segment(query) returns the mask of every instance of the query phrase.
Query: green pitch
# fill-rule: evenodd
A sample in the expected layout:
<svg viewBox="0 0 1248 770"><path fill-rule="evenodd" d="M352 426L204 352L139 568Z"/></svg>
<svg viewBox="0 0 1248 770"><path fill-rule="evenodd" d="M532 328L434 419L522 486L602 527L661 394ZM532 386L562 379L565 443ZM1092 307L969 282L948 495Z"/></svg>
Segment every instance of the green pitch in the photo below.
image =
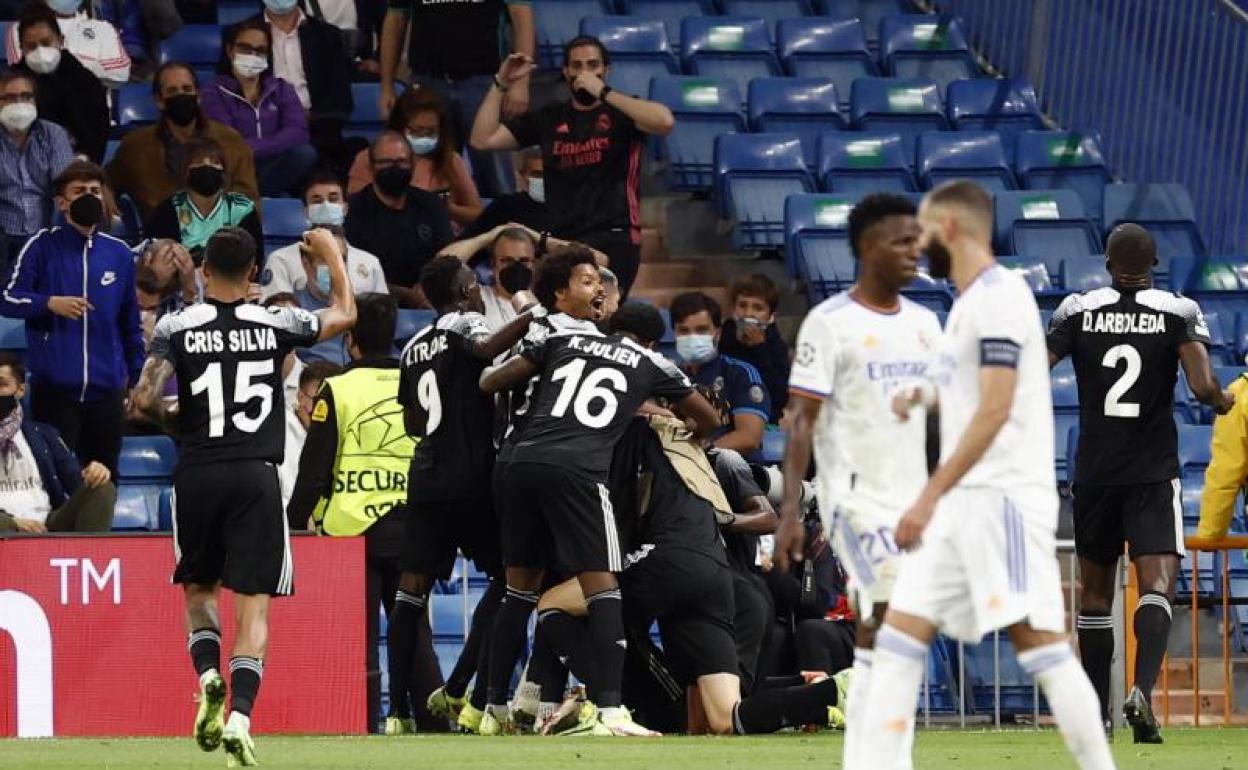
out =
<svg viewBox="0 0 1248 770"><path fill-rule="evenodd" d="M435 736L391 738L257 737L257 747L262 768L339 768L389 770L500 770L507 767L522 770L696 770L711 768L731 770L765 770L771 768L825 770L839 767L840 735L826 733L817 735L795 734L753 738L560 739ZM190 739L81 739L0 741L0 767L36 770L224 768L224 753L201 753ZM1064 770L1074 767L1054 730L983 732L934 730L919 733L916 770L987 768L995 770ZM1240 767L1248 751L1248 729L1171 729L1165 730L1166 745L1133 747L1128 733L1120 730L1113 750L1120 770L1220 770Z"/></svg>

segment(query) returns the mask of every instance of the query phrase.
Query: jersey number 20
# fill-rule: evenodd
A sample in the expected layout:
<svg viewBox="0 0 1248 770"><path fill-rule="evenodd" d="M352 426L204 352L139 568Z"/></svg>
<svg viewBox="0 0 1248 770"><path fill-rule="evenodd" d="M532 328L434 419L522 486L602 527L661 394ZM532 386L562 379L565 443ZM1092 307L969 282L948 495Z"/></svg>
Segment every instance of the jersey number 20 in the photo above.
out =
<svg viewBox="0 0 1248 770"><path fill-rule="evenodd" d="M272 410L273 392L271 386L263 382L255 382L255 378L273 375L275 363L271 360L257 361L240 361L237 366L233 398L234 404L245 405L256 399L260 400L259 413L254 417L248 416L246 407L232 415L232 422L237 429L245 433L255 433ZM190 384L190 390L193 395L207 392L209 410L209 438L219 438L224 435L225 423L225 397L220 362L212 362L206 367L203 373Z"/></svg>
<svg viewBox="0 0 1248 770"><path fill-rule="evenodd" d="M1125 361L1125 370L1119 378L1107 391L1104 402L1104 415L1108 417L1137 418L1140 414L1140 404L1125 402L1121 400L1139 378L1142 368L1142 360L1138 351L1131 345L1121 344L1107 350L1101 362L1104 367L1116 370L1120 361Z"/></svg>
<svg viewBox="0 0 1248 770"><path fill-rule="evenodd" d="M551 413L553 417L563 417L571 404L576 419L589 428L599 429L608 425L618 410L618 400L614 391L622 393L627 392L627 380L624 374L618 370L610 368L596 369L585 378L584 373L587 363L585 359L576 359L556 369L551 375L551 382L564 382ZM596 401L602 401L602 407L595 413L590 406Z"/></svg>

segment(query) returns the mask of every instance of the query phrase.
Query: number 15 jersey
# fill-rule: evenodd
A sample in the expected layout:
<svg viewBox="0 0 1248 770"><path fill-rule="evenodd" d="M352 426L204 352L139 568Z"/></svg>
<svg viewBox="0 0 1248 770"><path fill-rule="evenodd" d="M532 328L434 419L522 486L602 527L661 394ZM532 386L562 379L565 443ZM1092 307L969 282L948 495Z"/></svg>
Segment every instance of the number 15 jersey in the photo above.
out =
<svg viewBox="0 0 1248 770"><path fill-rule="evenodd" d="M1072 357L1078 385L1080 410L1080 432L1074 481L1081 484L1099 485L1141 484L1172 480L1179 475L1176 431L1172 411L1181 344L1191 341L1209 344L1209 332L1196 302L1161 290L1106 287L1068 296L1054 313L1047 337L1048 350L1057 357Z"/></svg>

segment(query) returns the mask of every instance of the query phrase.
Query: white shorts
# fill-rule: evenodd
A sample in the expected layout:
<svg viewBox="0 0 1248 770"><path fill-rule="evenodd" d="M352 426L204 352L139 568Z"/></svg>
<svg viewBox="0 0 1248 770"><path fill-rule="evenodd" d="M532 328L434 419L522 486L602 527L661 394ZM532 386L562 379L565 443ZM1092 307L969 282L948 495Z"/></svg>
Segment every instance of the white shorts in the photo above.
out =
<svg viewBox="0 0 1248 770"><path fill-rule="evenodd" d="M903 554L894 543L894 531L901 512L886 513L865 508L851 509L838 506L833 510L831 522L824 522L835 550L848 577L849 599L859 617L864 619L870 616L876 604L887 604L893 592Z"/></svg>
<svg viewBox="0 0 1248 770"><path fill-rule="evenodd" d="M922 546L904 561L895 585L890 608L928 620L943 633L968 643L978 642L986 633L1026 621L1035 629L1060 633L1065 632L1065 609L1057 558L1055 531L1058 501L1055 492L1046 490L1008 491L978 487L954 489L943 497L924 536Z"/></svg>

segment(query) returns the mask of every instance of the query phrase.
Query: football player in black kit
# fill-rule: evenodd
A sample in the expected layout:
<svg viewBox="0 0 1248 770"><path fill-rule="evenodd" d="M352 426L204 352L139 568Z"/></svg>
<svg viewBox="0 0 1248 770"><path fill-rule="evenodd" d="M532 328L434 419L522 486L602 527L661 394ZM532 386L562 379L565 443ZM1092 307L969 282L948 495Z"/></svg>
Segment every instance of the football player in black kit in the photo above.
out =
<svg viewBox="0 0 1248 770"><path fill-rule="evenodd" d="M718 426L718 416L675 366L624 334L603 335L594 329L557 333L538 343L525 345L520 356L484 372L480 387L489 393L510 389L541 372L541 384L524 428L514 440L514 450L503 484L508 506L503 522L503 546L508 589L495 624L487 710L479 732L492 735L509 729L511 720L505 703L511 673L524 644L528 619L536 605L545 569L576 577L588 602L596 675L588 684L606 735L652 735L650 731L636 724L622 704L620 692L626 641L616 573L622 569L622 553L607 486L613 448L639 407L652 396L666 396L705 433Z"/></svg>
<svg viewBox="0 0 1248 770"><path fill-rule="evenodd" d="M480 601L461 660L447 685L429 696L430 712L453 719L464 705L467 684L487 645L482 641L502 595L499 526L489 489L494 453L494 400L477 386L482 369L520 340L539 307L521 308L518 316L492 334L486 325L482 295L473 271L452 255L442 255L429 262L422 271L421 286L439 316L433 325L417 333L403 350L399 394L408 433L419 440L411 464L408 513L404 529L405 564L389 625L389 647L392 658L390 692L396 706L386 725L388 734L410 732L412 661L433 580L449 578L459 548L490 578L490 584ZM485 696L484 676L479 676L476 691L480 700Z"/></svg>
<svg viewBox="0 0 1248 770"><path fill-rule="evenodd" d="M1139 225L1123 224L1113 230L1105 248L1112 286L1068 296L1054 313L1047 338L1051 366L1067 356L1072 357L1079 391L1080 427L1073 491L1076 552L1079 557L1082 589L1077 628L1082 662L1108 718L1110 669L1114 645L1111 614L1115 572L1125 542L1137 571L1140 594L1133 625L1138 642L1133 688L1124 704L1124 715L1133 728L1135 743L1162 743L1150 703L1151 692L1166 652L1176 574L1184 548L1176 432L1172 414L1174 389L1180 362L1195 397L1222 415L1233 405L1233 397L1220 389L1206 351L1210 333L1195 301L1153 287L1151 272L1157 262L1155 242Z"/></svg>
<svg viewBox="0 0 1248 770"><path fill-rule="evenodd" d="M165 316L157 322L133 405L163 426L175 422L181 445L174 481L174 544L177 563L172 580L184 586L190 654L200 680L200 702L194 728L195 741L207 752L224 743L230 766L256 765L255 748L249 733L251 708L259 688L267 641L267 616L270 597L293 593L293 562L277 474L285 446L281 379L282 363L291 349L338 336L352 326L356 318L355 300L336 239L327 229L305 232L302 248L314 263L328 266L331 279L330 306L316 314L294 308L265 308L245 302L256 264L257 244L244 230L228 226L214 234L207 244L203 269L205 301ZM222 585L233 592L238 631L230 661L232 703L228 724L222 724L226 686L219 671L221 642L217 595ZM168 408L163 399L166 382L176 374L178 385L177 409Z"/></svg>

